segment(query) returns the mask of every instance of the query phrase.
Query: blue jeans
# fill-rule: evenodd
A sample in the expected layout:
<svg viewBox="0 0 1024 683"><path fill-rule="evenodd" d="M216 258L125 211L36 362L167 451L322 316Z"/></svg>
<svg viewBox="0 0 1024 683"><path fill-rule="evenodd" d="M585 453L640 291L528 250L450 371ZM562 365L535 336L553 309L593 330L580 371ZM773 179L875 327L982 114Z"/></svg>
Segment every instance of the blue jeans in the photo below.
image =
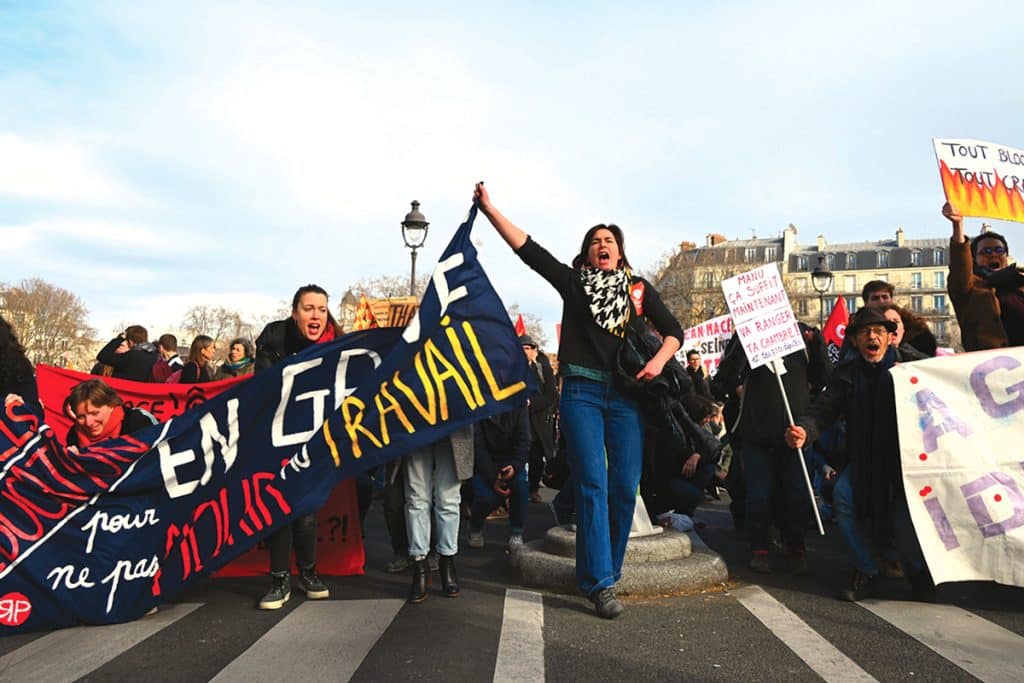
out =
<svg viewBox="0 0 1024 683"><path fill-rule="evenodd" d="M855 568L862 573L873 576L878 574L879 569L874 557L872 546L865 538L855 511L852 468L848 467L839 475L833 490L834 518L843 536ZM895 545L905 571L909 576L918 573L926 567L905 500L899 498L893 501L891 511Z"/></svg>
<svg viewBox="0 0 1024 683"><path fill-rule="evenodd" d="M572 376L564 378L560 402L560 417L575 487L576 521L576 577L579 588L587 595L612 586L621 578L621 568L628 540L642 467L643 435L640 410L636 402L609 384Z"/></svg>
<svg viewBox="0 0 1024 683"><path fill-rule="evenodd" d="M669 483L669 487L671 494L670 503L673 509L678 513L693 517L695 509L703 500L705 491L714 479L715 473L715 467L714 463L709 462L698 466L692 478L688 479L682 476L673 476Z"/></svg>
<svg viewBox="0 0 1024 683"><path fill-rule="evenodd" d="M425 558L429 550L431 534L431 509L433 514L437 535L437 551L440 555L451 556L457 554L460 517L460 484L449 439L446 437L430 445L413 451L405 457L404 465L406 502L405 509L409 547L409 556L414 559Z"/></svg>
<svg viewBox="0 0 1024 683"><path fill-rule="evenodd" d="M470 531L478 532L483 529L486 516L501 504L504 499L493 488L490 483L485 481L480 475L474 475L471 481L473 493L473 501L471 510ZM529 487L528 472L526 468L521 469L510 481L511 492L510 496L509 517L510 533L522 535L524 529L526 513L529 497Z"/></svg>
<svg viewBox="0 0 1024 683"><path fill-rule="evenodd" d="M743 457L745 472L747 502L746 509L746 521L752 552L767 552L769 547L769 530L776 517L788 552L802 553L805 547L804 538L808 517L811 513L810 502L797 451L785 447L771 448L760 445L748 439L743 442Z"/></svg>

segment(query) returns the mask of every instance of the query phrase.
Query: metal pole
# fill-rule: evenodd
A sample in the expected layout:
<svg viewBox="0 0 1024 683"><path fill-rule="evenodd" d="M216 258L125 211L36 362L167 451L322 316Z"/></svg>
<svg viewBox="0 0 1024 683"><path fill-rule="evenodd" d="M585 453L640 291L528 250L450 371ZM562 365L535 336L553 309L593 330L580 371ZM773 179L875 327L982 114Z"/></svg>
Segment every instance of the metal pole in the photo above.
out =
<svg viewBox="0 0 1024 683"><path fill-rule="evenodd" d="M824 536L825 534L816 501L804 458L802 448L796 448L799 460L807 488L815 518L820 535ZM771 361L773 371L776 376L785 408L788 420L791 425L795 425L789 402L784 387L782 379L782 372L784 369L784 361L781 359L775 359Z"/></svg>
<svg viewBox="0 0 1024 683"><path fill-rule="evenodd" d="M414 246L411 250L411 265L410 288L410 296L416 297L415 281L416 277L416 249Z"/></svg>
<svg viewBox="0 0 1024 683"><path fill-rule="evenodd" d="M823 303L824 293L819 291L819 329L823 329L824 325L824 307Z"/></svg>

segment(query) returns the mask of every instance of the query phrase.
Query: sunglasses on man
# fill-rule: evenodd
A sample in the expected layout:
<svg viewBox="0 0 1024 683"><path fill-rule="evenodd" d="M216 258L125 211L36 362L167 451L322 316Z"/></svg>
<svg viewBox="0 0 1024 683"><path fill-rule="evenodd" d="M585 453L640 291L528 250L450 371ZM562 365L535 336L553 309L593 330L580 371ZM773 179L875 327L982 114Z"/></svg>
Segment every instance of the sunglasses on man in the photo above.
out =
<svg viewBox="0 0 1024 683"><path fill-rule="evenodd" d="M1002 246L997 246L995 247L986 247L979 249L979 253L987 256L995 254L998 255L1003 255L1008 252L1007 248Z"/></svg>

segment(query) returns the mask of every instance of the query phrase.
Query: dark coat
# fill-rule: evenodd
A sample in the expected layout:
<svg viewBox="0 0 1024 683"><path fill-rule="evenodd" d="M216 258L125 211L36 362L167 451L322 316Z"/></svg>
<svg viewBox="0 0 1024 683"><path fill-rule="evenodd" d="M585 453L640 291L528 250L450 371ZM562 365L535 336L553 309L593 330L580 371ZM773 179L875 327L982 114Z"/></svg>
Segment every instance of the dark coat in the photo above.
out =
<svg viewBox="0 0 1024 683"><path fill-rule="evenodd" d="M751 370L738 336L734 333L727 346L717 372L711 384L711 392L721 400L738 393L736 387L743 386L738 415L735 423L729 425L730 431L751 442L769 448L785 448L784 434L789 422L773 370L766 366ZM798 421L807 413L811 400L828 382L832 369L820 334L816 334L805 350L789 354L783 358L786 371L782 378L788 400L794 419Z"/></svg>
<svg viewBox="0 0 1024 683"><path fill-rule="evenodd" d="M967 351L984 350L1008 346L1008 338L1001 319L1001 306L995 290L982 278L973 272L973 260L970 241L956 242L951 239L949 273L947 280L947 288L960 328L963 347Z"/></svg>
<svg viewBox="0 0 1024 683"><path fill-rule="evenodd" d="M112 376L118 379L124 379L142 382L152 382L152 369L157 360L157 355L151 344L137 344L121 355L115 352L124 340L124 336L118 336L108 342L96 355L99 362L114 368Z"/></svg>
<svg viewBox="0 0 1024 683"><path fill-rule="evenodd" d="M545 460L550 460L554 454L554 442L552 424L552 414L558 400L557 387L553 371L549 359L542 353L538 352L537 363L542 375L541 392L530 398L529 409L529 418L532 435L532 439L536 441L543 450Z"/></svg>
<svg viewBox="0 0 1024 683"><path fill-rule="evenodd" d="M528 456L530 441L529 415L525 407L486 418L474 424L474 472L486 482L491 483L496 482L499 469L507 465L512 465L517 474L524 469Z"/></svg>

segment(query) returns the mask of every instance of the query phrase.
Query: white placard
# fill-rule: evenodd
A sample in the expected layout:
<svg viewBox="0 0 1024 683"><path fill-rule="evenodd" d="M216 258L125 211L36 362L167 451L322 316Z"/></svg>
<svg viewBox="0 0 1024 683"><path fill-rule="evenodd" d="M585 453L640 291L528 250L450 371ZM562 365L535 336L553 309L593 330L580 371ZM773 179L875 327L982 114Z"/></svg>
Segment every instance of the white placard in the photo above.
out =
<svg viewBox="0 0 1024 683"><path fill-rule="evenodd" d="M993 580L1004 584L1024 586L1024 456L1016 445L1024 441L1024 348L1018 347L956 355L897 365L891 371L894 383L904 488L915 531L934 581Z"/></svg>
<svg viewBox="0 0 1024 683"><path fill-rule="evenodd" d="M722 281L722 289L732 315L733 322L752 369L765 365L774 360L804 349L805 345L776 264L771 263Z"/></svg>
<svg viewBox="0 0 1024 683"><path fill-rule="evenodd" d="M701 359L707 377L713 377L716 373L726 345L731 337L734 329L730 315L723 315L705 321L693 327L686 329L684 333L684 342L678 354L681 363L686 364L685 354L695 349L701 354Z"/></svg>

